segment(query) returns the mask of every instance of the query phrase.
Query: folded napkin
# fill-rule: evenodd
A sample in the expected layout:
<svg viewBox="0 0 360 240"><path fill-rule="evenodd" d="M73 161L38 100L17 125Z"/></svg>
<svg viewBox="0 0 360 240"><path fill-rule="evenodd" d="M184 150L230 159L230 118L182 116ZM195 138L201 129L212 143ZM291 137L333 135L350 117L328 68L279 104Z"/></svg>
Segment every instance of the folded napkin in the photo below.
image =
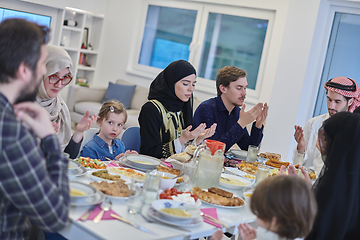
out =
<svg viewBox="0 0 360 240"><path fill-rule="evenodd" d="M106 165L109 167L118 167L120 166L116 163L114 162L116 161L112 161Z"/></svg>
<svg viewBox="0 0 360 240"><path fill-rule="evenodd" d="M172 163L164 162L165 161L161 162L168 167L171 168L173 168L171 164Z"/></svg>
<svg viewBox="0 0 360 240"><path fill-rule="evenodd" d="M215 208L202 208L204 209L200 209L203 213L212 217L218 220L217 209ZM208 218L203 218L204 222L205 222L218 228L222 228L222 226L207 219Z"/></svg>
<svg viewBox="0 0 360 240"><path fill-rule="evenodd" d="M111 209L112 210L106 211L105 211L103 215L101 220L113 220L117 218L112 217L111 214L114 214L119 216L121 215L119 215ZM101 209L100 204L101 206L101 202L91 213L87 219L88 220L92 220L100 213ZM77 220L80 220L81 216L80 218ZM84 214L86 214L85 212Z"/></svg>

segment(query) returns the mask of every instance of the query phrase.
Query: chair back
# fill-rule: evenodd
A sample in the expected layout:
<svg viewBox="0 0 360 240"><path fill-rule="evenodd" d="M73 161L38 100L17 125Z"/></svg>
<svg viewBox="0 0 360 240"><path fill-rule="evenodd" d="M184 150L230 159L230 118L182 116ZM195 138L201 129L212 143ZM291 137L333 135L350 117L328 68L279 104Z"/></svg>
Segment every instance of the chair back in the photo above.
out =
<svg viewBox="0 0 360 240"><path fill-rule="evenodd" d="M140 135L140 127L130 127L125 130L121 138L121 140L124 144L125 146L125 150L134 150L138 152L139 152L140 148L140 144L141 140Z"/></svg>
<svg viewBox="0 0 360 240"><path fill-rule="evenodd" d="M83 138L79 152L79 153L77 157L81 156L80 155L80 151L81 152L84 145L93 138L94 134L98 132L100 130L97 128L91 128L89 129L83 133Z"/></svg>

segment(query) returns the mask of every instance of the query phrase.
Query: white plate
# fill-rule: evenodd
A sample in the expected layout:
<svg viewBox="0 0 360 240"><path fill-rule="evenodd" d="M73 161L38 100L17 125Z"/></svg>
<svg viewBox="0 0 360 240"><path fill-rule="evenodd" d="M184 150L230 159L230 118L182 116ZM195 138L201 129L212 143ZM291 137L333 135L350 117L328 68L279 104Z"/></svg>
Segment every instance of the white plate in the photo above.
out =
<svg viewBox="0 0 360 240"><path fill-rule="evenodd" d="M139 154L129 154L124 156L124 160L130 164L132 166L145 169L152 170L156 169L160 163L160 160L150 156Z"/></svg>
<svg viewBox="0 0 360 240"><path fill-rule="evenodd" d="M86 201L78 202L70 201L70 206L84 206L95 205L100 203L104 201L105 199L105 195L101 192L97 190L96 194L95 195L91 197L86 199Z"/></svg>
<svg viewBox="0 0 360 240"><path fill-rule="evenodd" d="M239 176L246 178L250 181L254 181L255 180L255 175L247 173L238 169L239 168L225 167L225 171L226 170L225 172L229 172L229 173ZM253 179L251 179L245 176L248 175L254 177Z"/></svg>
<svg viewBox="0 0 360 240"><path fill-rule="evenodd" d="M116 181L110 180L109 180L95 176L92 174L92 173L103 170L107 170L106 169L102 169L100 170L89 172L90 178L95 181L99 182L104 181L110 182L114 182ZM116 175L119 176L118 174L114 174L108 171L108 173L112 175Z"/></svg>
<svg viewBox="0 0 360 240"><path fill-rule="evenodd" d="M85 175L87 171L84 167L80 166L82 167L78 169L75 169L77 170L71 173L68 173L68 177L76 177Z"/></svg>
<svg viewBox="0 0 360 240"><path fill-rule="evenodd" d="M232 174L227 174L223 173L222 175L221 173L221 177L229 179L233 179L238 180L246 184L244 185L236 185L227 183L227 182L225 179L223 183L220 178L219 186L230 189L239 189L243 188L250 187L253 185L253 181L251 181L244 177L236 176Z"/></svg>
<svg viewBox="0 0 360 240"><path fill-rule="evenodd" d="M237 197L243 200L244 201L244 205L238 206L225 206L216 204L210 203L207 202L202 200L199 198L202 202L213 206L221 208L236 209L244 207L245 205L246 204L244 199L235 194L233 194L233 197ZM207 191L207 189L202 189L203 191Z"/></svg>
<svg viewBox="0 0 360 240"><path fill-rule="evenodd" d="M141 180L137 178L133 178L139 182L144 182L145 180L146 173L133 169L129 168L119 167L110 167L106 169L108 170L108 171L114 174L120 175L123 179L124 177L124 180L129 179L131 179L131 177L126 176L112 170L113 169L120 169L118 168L130 169L140 174L144 175L144 179L142 180Z"/></svg>
<svg viewBox="0 0 360 240"><path fill-rule="evenodd" d="M79 172L82 166L81 165L79 162L71 160L69 160L68 163L68 173L69 175L73 175Z"/></svg>
<svg viewBox="0 0 360 240"><path fill-rule="evenodd" d="M125 159L124 158L120 158L118 162L116 163L118 163L124 167L130 168L144 172L151 171L151 169L146 169L132 166L131 164L127 163Z"/></svg>
<svg viewBox="0 0 360 240"><path fill-rule="evenodd" d="M194 206L176 201L167 199L158 199L160 200L156 200L151 203L151 207L155 210L160 218L170 221L177 222L191 222L193 218L198 218L200 215L200 210ZM187 211L191 216L189 217L176 216L162 211L160 210L166 208L180 208Z"/></svg>
<svg viewBox="0 0 360 240"><path fill-rule="evenodd" d="M146 213L146 215L152 219L156 220L163 223L174 226L185 227L185 228L190 227L197 227L203 223L203 220L200 215L200 217L192 219L190 222L175 222L167 220L161 218L156 211L150 208L149 208Z"/></svg>

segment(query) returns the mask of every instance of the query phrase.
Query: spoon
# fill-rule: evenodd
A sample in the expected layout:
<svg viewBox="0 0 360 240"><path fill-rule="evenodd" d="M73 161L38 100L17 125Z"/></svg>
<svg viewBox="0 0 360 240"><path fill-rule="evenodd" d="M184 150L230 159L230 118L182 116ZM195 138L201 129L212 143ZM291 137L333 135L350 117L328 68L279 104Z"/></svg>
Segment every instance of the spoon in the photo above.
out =
<svg viewBox="0 0 360 240"><path fill-rule="evenodd" d="M175 179L180 177L184 175L186 173L183 172L178 175L171 178L171 179Z"/></svg>
<svg viewBox="0 0 360 240"><path fill-rule="evenodd" d="M109 211L112 207L112 203L111 200L105 199L105 200L100 206L102 210L101 211L94 219L93 222L96 223L100 222L100 221L102 218L103 214L105 211Z"/></svg>
<svg viewBox="0 0 360 240"><path fill-rule="evenodd" d="M223 177L220 178L227 181L232 181L230 179Z"/></svg>

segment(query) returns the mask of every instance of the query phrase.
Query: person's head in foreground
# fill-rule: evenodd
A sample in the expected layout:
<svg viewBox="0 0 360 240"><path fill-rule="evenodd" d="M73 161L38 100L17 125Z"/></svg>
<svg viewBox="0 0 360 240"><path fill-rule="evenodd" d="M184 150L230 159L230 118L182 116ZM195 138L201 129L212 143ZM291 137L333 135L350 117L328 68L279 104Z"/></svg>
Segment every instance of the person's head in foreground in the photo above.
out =
<svg viewBox="0 0 360 240"><path fill-rule="evenodd" d="M281 175L267 178L261 182L256 188L251 197L250 209L257 217L257 223L259 228L257 230L257 237L262 240L261 235L269 231L273 232L286 239L292 239L306 237L311 230L316 213L316 204L313 192L308 183L303 179L297 176Z"/></svg>
<svg viewBox="0 0 360 240"><path fill-rule="evenodd" d="M356 82L352 79L340 76L340 77L332 78L324 84L324 86L327 92L327 101L328 111L331 117L336 113L345 111L353 112L360 104L360 91L358 86Z"/></svg>
<svg viewBox="0 0 360 240"><path fill-rule="evenodd" d="M360 215L359 211L360 207L360 128L360 114L347 112L340 112L325 121L319 131L318 135L320 151L323 157L324 165L317 181L313 186L317 203L319 207L313 228L307 239L360 239L360 234L359 223ZM333 226L336 221L336 227Z"/></svg>
<svg viewBox="0 0 360 240"><path fill-rule="evenodd" d="M115 100L111 100L104 102L99 112L98 116L97 123L100 128L100 131L98 136L106 142L110 142L118 136L122 132L123 127L127 120L127 115L126 110L123 104Z"/></svg>
<svg viewBox="0 0 360 240"><path fill-rule="evenodd" d="M248 85L246 77L247 75L246 71L233 66L227 66L222 68L218 71L216 79L217 95L221 95L223 102L228 102L235 106L242 106L246 97L246 89Z"/></svg>
<svg viewBox="0 0 360 240"><path fill-rule="evenodd" d="M18 103L28 101L34 101L36 97L37 91L41 78L46 72L45 62L47 58L46 42L48 37L49 29L23 19L6 19L0 23L0 84L13 84L17 79L22 81L17 82L20 88L17 96L13 99L7 99L12 103Z"/></svg>

